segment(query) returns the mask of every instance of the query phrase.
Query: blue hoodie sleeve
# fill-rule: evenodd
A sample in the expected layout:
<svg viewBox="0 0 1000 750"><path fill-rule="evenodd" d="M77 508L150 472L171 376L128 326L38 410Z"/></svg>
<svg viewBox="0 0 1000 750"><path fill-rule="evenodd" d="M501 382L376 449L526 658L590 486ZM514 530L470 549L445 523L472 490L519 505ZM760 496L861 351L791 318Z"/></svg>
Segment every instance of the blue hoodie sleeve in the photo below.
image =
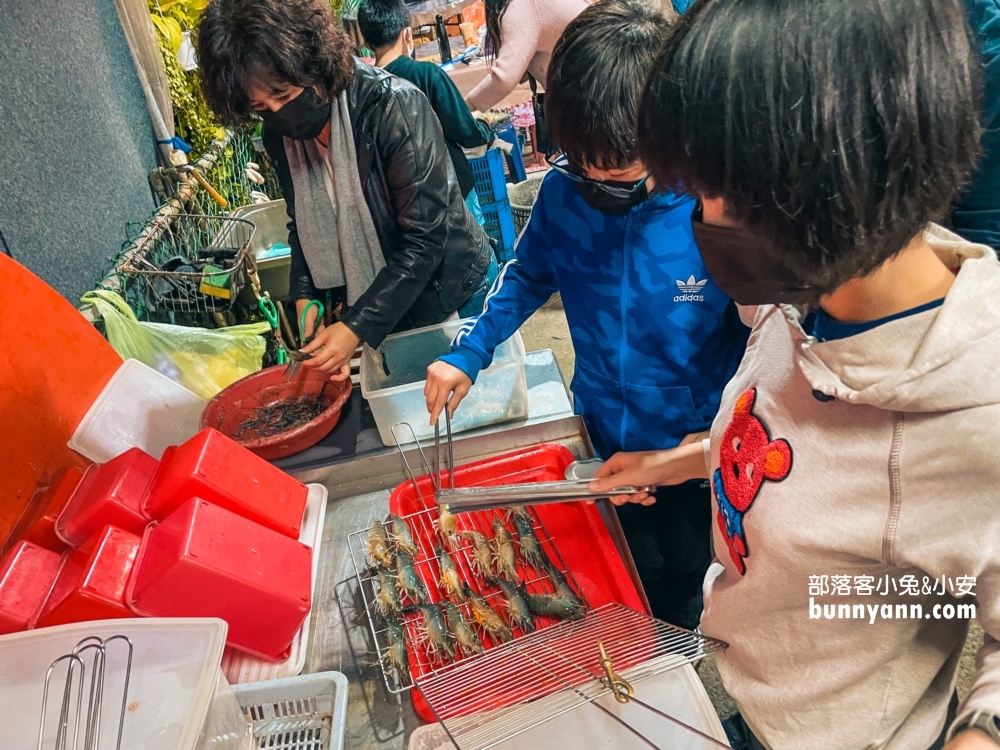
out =
<svg viewBox="0 0 1000 750"><path fill-rule="evenodd" d="M555 276L549 260L552 251L547 240L545 198L546 189L543 183L529 221L515 247L515 258L504 267L487 295L482 313L464 324L453 340L450 353L439 358L460 369L475 382L481 369L490 366L496 348L515 333L518 329L557 289Z"/></svg>

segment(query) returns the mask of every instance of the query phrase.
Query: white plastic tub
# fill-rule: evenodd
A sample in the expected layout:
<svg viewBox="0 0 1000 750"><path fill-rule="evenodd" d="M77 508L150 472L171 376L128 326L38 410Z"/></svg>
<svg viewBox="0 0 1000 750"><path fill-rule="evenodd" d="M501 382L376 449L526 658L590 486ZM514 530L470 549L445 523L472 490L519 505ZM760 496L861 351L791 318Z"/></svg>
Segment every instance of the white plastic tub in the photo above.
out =
<svg viewBox="0 0 1000 750"><path fill-rule="evenodd" d="M96 463L103 463L136 446L158 460L167 447L182 443L199 432L199 421L206 402L191 391L138 360L128 358L116 372L82 419L68 444L70 448Z"/></svg>
<svg viewBox="0 0 1000 750"><path fill-rule="evenodd" d="M145 750L243 750L246 721L224 694L230 689L219 668L226 637L226 623L217 619L126 619L82 623L42 629L0 637L0 726L4 729L2 747L16 750L36 748L45 677L50 664L89 635L104 638L119 634L129 636L134 648L126 714L121 747ZM102 741L117 729L127 650L121 642L109 643L103 707ZM50 689L43 746L53 748L65 673L64 668L54 673ZM221 702L214 702L221 692Z"/></svg>
<svg viewBox="0 0 1000 750"><path fill-rule="evenodd" d="M458 320L388 336L375 351L366 345L362 353L360 375L362 393L371 409L384 445L395 445L396 441L392 434L393 425L402 422L410 423L419 440L433 437L434 429L430 426L423 392L427 367L440 356L449 352L451 341L465 321ZM528 399L524 367L525 351L519 332L497 347L492 365L482 372L452 419L452 432L459 432L501 422L528 417ZM397 432L403 442L411 440L410 431L401 427Z"/></svg>

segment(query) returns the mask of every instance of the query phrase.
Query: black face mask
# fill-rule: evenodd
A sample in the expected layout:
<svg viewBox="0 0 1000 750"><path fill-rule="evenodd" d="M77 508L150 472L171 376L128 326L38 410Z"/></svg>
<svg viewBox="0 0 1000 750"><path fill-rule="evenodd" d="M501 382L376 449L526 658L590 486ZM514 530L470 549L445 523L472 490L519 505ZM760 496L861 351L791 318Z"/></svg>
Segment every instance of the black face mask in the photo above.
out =
<svg viewBox="0 0 1000 750"><path fill-rule="evenodd" d="M263 111L258 112L266 127L274 130L286 137L296 140L314 140L322 131L330 120L331 114L331 105L321 100L311 88L305 88L297 97L284 104L277 112Z"/></svg>
<svg viewBox="0 0 1000 750"><path fill-rule="evenodd" d="M586 179L575 183L577 190L586 203L592 208L605 213L614 214L624 213L648 199L647 179L639 183L615 181L599 181ZM606 189L606 187L612 188L613 192Z"/></svg>
<svg viewBox="0 0 1000 750"><path fill-rule="evenodd" d="M692 225L699 252L714 283L727 295L740 305L787 304L804 304L817 302L822 295L816 288L802 282L783 261L783 253L767 242L739 229L706 224L693 217Z"/></svg>

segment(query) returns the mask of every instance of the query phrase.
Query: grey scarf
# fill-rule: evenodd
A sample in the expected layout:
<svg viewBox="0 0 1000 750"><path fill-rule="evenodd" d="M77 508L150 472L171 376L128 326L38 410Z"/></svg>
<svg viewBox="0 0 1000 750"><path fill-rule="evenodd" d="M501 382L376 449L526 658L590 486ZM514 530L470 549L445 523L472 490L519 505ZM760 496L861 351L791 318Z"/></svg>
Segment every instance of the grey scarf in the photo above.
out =
<svg viewBox="0 0 1000 750"><path fill-rule="evenodd" d="M321 289L346 286L348 305L353 305L372 283L386 263L360 183L355 146L350 124L346 91L332 103L329 147L325 156L316 141L302 141L285 138L284 143L294 190L295 223L301 247L315 286Z"/></svg>

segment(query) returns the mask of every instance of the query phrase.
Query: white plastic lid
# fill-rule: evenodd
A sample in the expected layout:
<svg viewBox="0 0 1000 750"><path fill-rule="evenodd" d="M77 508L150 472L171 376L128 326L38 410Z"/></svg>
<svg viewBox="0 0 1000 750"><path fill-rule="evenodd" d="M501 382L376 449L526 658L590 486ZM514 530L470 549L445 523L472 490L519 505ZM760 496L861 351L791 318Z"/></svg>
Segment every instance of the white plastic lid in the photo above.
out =
<svg viewBox="0 0 1000 750"><path fill-rule="evenodd" d="M134 646L126 716L121 747L148 750L192 750L200 737L210 703L215 695L227 628L224 620L187 618L181 619L132 619L86 622L19 633L0 637L0 724L4 729L4 748L36 748L46 671L55 659L72 651L77 643L89 636L105 638L121 634L130 638ZM108 644L101 738L116 735L128 649L121 641ZM67 661L62 663L54 672L50 687L43 746L53 748ZM84 660L88 668L92 663L92 650ZM83 690L89 691L89 677Z"/></svg>

